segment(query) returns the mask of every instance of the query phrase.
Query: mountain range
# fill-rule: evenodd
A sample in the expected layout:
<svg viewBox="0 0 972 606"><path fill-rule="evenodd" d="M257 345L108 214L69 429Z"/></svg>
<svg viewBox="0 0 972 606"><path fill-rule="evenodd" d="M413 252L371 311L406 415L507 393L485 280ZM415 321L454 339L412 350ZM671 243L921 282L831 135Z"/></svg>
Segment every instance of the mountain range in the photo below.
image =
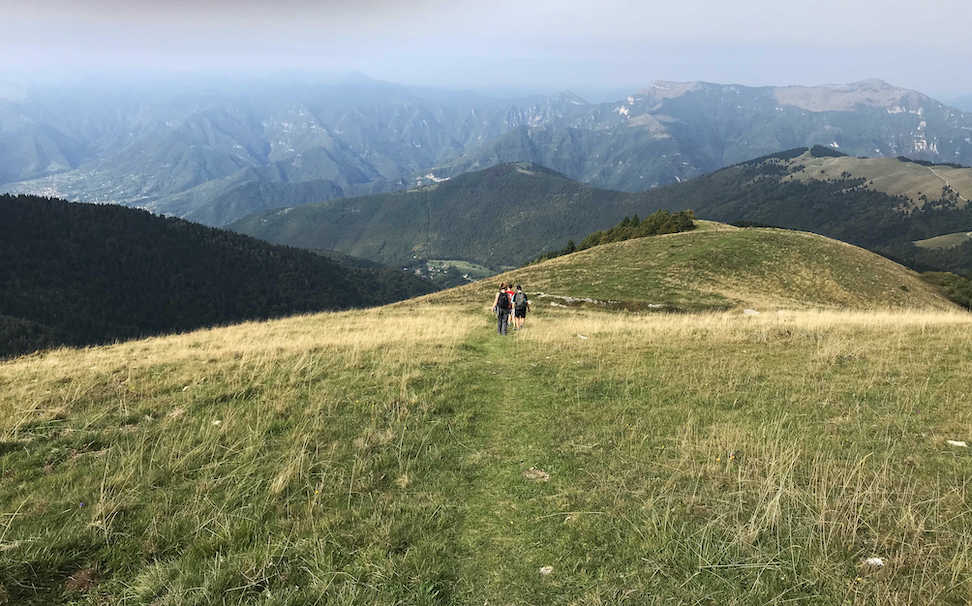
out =
<svg viewBox="0 0 972 606"><path fill-rule="evenodd" d="M257 212L338 198L402 190L501 163L530 161L596 187L640 191L692 178L747 159L798 146L826 145L854 156L907 156L926 161L972 164L972 116L919 93L872 80L843 85L813 87L752 87L694 82L659 82L613 103L591 103L571 93L513 99L494 98L480 94L409 87L355 76L333 81L305 80L189 81L133 85L122 91L117 84L90 84L69 89L33 89L0 100L0 191L59 196L78 201L119 203L220 226Z"/></svg>
<svg viewBox="0 0 972 606"><path fill-rule="evenodd" d="M249 217L233 224L232 229L273 242L307 248L329 248L388 264L409 264L422 259L461 259L499 270L524 263L538 255L563 248L569 238L578 241L588 233L614 225L624 216L649 214L661 210L692 210L699 218L750 225L764 225L811 231L874 250L918 269L972 273L972 204L972 169L956 164L935 164L903 158L860 158L843 154L828 146L788 150L739 163L700 177L638 193L596 189L534 164L503 164L400 193L337 200L294 207Z"/></svg>

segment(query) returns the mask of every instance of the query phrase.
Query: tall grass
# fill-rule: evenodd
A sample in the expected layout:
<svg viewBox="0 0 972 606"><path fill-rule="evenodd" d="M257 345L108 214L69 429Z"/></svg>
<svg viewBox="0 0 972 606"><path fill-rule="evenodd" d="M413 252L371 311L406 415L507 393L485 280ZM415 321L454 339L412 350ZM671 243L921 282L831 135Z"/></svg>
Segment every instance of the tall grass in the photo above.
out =
<svg viewBox="0 0 972 606"><path fill-rule="evenodd" d="M64 349L0 363L0 603L265 604L821 603L967 603L972 595L972 519L969 452L945 441L972 439L970 315L944 312L814 312L678 315L605 314L572 310L534 314L520 333L498 338L487 314L464 307L408 305L364 312L314 315L81 350ZM868 557L883 558L883 568L865 565Z"/></svg>

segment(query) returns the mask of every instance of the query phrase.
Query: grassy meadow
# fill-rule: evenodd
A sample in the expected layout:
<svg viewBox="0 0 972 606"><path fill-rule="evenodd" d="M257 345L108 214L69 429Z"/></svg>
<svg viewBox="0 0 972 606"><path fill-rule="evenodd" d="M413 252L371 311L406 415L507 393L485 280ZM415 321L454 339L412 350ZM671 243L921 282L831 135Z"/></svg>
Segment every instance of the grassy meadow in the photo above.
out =
<svg viewBox="0 0 972 606"><path fill-rule="evenodd" d="M947 234L913 242L915 245L921 248L934 249L945 249L957 247L967 242L972 239L972 232L956 232L958 233Z"/></svg>
<svg viewBox="0 0 972 606"><path fill-rule="evenodd" d="M521 283L532 293L598 300L604 307L636 311L654 307L685 312L702 312L747 307L763 310L820 308L839 309L956 309L938 290L924 282L916 273L870 251L815 234L782 229L740 228L701 220L697 230L606 244L507 272L487 280L425 296L422 300L436 303L465 304L492 299L499 281Z"/></svg>
<svg viewBox="0 0 972 606"><path fill-rule="evenodd" d="M837 178L847 172L858 178L867 179L872 189L906 197L917 207L922 207L921 194L935 200L941 194L943 186L949 186L960 196L959 200L967 202L972 196L972 170L965 168L956 168L944 165L927 166L910 162L902 162L893 158L816 157L806 154L790 161L791 165L799 164L802 168L789 178L799 180Z"/></svg>
<svg viewBox="0 0 972 606"><path fill-rule="evenodd" d="M668 314L609 313L538 305L523 331L500 338L482 304L412 303L365 311L304 316L80 350L63 349L0 362L0 604L577 604L966 604L972 600L972 454L946 440L972 441L972 316L952 311L793 312ZM863 564L870 557L882 558L884 567Z"/></svg>

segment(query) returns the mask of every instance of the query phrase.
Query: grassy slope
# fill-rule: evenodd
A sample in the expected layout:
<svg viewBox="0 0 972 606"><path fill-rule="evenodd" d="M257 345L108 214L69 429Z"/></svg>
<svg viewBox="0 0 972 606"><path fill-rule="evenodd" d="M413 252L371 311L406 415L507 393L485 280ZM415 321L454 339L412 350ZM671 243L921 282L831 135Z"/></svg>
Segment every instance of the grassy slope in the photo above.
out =
<svg viewBox="0 0 972 606"><path fill-rule="evenodd" d="M698 231L645 238L601 246L507 273L457 289L429 295L426 300L456 302L489 301L500 280L522 284L528 293L541 293L616 302L614 306L638 310L653 304L691 311L747 306L759 309L816 307L887 308L920 307L946 309L953 306L911 271L866 250L813 234L775 229L737 228L707 223Z"/></svg>
<svg viewBox="0 0 972 606"><path fill-rule="evenodd" d="M503 340L494 335L488 315L471 307L402 306L351 314L327 314L225 328L80 351L62 350L0 363L0 595L12 604L120 603L155 604L452 604L761 603L964 604L972 593L972 511L969 452L944 442L972 437L968 376L972 370L971 317L946 313L633 316L545 308L530 319L527 330ZM886 567L869 572L860 563L869 556L884 557ZM528 478L531 467L549 473L548 482Z"/></svg>
<svg viewBox="0 0 972 606"><path fill-rule="evenodd" d="M956 247L964 244L972 240L972 232L956 232L958 233L947 234L913 242L915 245L921 248L932 249L947 249Z"/></svg>
<svg viewBox="0 0 972 606"><path fill-rule="evenodd" d="M84 350L61 349L0 364L0 604L124 603L392 604L718 603L965 603L972 591L972 525L969 453L944 441L972 437L967 376L972 369L971 316L954 312L790 312L779 314L632 315L538 306L525 331L500 340L482 309L490 285L475 285L390 307L247 324ZM634 300L654 297L650 284L705 284L675 299L715 306L755 299L720 299L717 293L753 279L767 291L758 301L872 307L912 275L868 253L808 234L706 224L697 231L603 246L521 270L525 282L547 278L575 295L628 285ZM822 259L840 270L826 281L802 283L777 267L799 261L804 274L815 274ZM870 297L847 300L843 279L854 279ZM944 308L943 300L911 291L911 304ZM885 558L887 567L869 572L860 562L871 555ZM713 285L699 279L718 269L733 279ZM596 260L600 285L588 280ZM785 298L776 288L796 288Z"/></svg>
<svg viewBox="0 0 972 606"><path fill-rule="evenodd" d="M858 158L850 156L836 157L811 157L808 153L790 161L790 165L803 165L803 169L795 173L792 178L799 179L837 179L845 171L850 173L853 177L867 179L870 183L869 188L896 196L900 195L908 198L916 205L920 205L919 196L923 194L932 199L937 199L941 194L943 186L947 184L966 200L972 198L972 168L955 168L941 165L928 167L916 163L904 162L891 158Z"/></svg>

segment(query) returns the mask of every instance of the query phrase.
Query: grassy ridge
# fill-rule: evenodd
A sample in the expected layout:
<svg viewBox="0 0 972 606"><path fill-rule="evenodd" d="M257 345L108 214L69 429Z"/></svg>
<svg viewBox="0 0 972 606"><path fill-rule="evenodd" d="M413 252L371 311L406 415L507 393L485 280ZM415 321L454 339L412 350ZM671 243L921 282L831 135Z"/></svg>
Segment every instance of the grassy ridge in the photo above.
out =
<svg viewBox="0 0 972 606"><path fill-rule="evenodd" d="M866 180L870 189L907 198L916 208L923 205L923 198L937 200L946 185L956 192L961 201L967 201L972 195L972 168L961 168L945 165L931 165L890 158L859 158L850 156L828 157L815 157L808 154L789 161L791 169L796 169L789 178L806 181L813 179L822 180L839 178L846 173Z"/></svg>
<svg viewBox="0 0 972 606"><path fill-rule="evenodd" d="M292 318L78 351L62 350L0 363L0 586L8 603L296 604L673 603L966 603L972 589L972 526L969 453L944 441L969 438L970 316L950 313L819 313L646 316L555 310L538 312L512 339L495 337L486 314L468 308L429 305ZM885 559L886 567L869 571L860 562L874 555Z"/></svg>
<svg viewBox="0 0 972 606"><path fill-rule="evenodd" d="M908 269L868 251L814 234L765 228L736 228L703 222L698 231L642 238L597 247L502 274L490 280L427 296L428 301L466 302L489 301L499 281L521 283L528 292L608 301L610 306L636 310L651 306L686 311L712 310L743 306L762 308L927 308L948 309L953 305Z"/></svg>
<svg viewBox="0 0 972 606"><path fill-rule="evenodd" d="M948 249L960 246L972 240L971 232L962 232L947 234L913 242L916 247L929 249Z"/></svg>

